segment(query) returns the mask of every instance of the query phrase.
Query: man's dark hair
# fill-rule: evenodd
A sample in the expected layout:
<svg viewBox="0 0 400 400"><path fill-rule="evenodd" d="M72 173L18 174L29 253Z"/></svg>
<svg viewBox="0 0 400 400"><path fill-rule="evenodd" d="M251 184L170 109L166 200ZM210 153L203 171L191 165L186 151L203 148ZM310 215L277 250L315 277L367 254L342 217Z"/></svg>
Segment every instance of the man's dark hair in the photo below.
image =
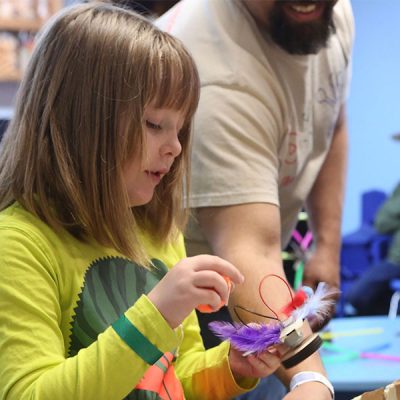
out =
<svg viewBox="0 0 400 400"><path fill-rule="evenodd" d="M107 0L109 3L128 9L135 11L143 15L152 16L159 16L165 12L175 4L179 0ZM85 1L91 1L87 0Z"/></svg>

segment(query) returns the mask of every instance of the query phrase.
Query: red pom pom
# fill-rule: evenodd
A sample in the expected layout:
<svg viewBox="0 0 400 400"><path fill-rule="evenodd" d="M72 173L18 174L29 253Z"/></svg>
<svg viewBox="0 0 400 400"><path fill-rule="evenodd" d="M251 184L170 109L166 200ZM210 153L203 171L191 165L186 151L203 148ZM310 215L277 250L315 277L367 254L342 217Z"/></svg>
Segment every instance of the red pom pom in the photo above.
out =
<svg viewBox="0 0 400 400"><path fill-rule="evenodd" d="M286 305L282 310L282 311L286 316L290 316L292 312L296 309L300 307L304 304L308 297L306 292L304 290L300 289L295 293L293 298L291 302Z"/></svg>

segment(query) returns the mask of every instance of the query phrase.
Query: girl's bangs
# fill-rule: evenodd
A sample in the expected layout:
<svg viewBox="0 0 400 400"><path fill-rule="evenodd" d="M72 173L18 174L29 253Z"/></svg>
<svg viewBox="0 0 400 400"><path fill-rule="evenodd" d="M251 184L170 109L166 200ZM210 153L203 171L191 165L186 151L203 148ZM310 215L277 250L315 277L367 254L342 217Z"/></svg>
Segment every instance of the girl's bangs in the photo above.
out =
<svg viewBox="0 0 400 400"><path fill-rule="evenodd" d="M193 116L198 104L200 85L199 79L196 67L191 57L183 47L179 44L172 45L168 41L158 52L157 59L152 63L151 74L151 93L149 93L149 100L156 108L169 108L183 111L186 120L190 120Z"/></svg>

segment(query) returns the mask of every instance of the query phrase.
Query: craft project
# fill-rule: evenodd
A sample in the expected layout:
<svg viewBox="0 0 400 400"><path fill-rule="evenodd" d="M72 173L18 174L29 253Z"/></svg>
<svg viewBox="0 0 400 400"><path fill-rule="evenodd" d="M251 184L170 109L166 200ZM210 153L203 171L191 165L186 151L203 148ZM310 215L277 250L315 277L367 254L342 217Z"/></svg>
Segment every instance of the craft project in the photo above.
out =
<svg viewBox="0 0 400 400"><path fill-rule="evenodd" d="M352 400L400 400L400 380L392 383L383 388L378 389L373 391L364 393Z"/></svg>
<svg viewBox="0 0 400 400"><path fill-rule="evenodd" d="M288 283L281 277L273 273L264 277L259 284L259 296L266 308L266 315L257 313L238 305L233 308L240 322L229 323L231 322L216 321L209 324L210 329L221 339L230 341L232 346L246 355L257 354L267 351L269 347L278 344L286 344L290 349L282 359L282 363L285 368L290 368L298 364L317 350L322 345L322 341L318 334L312 334L308 336L304 333L309 320L314 318L320 321L324 319L333 303L333 298L338 293L336 289L329 288L325 283L320 283L314 293L311 288L303 287L293 294ZM288 294L288 301L285 305L273 304L273 300L266 302L263 294L267 289L271 292L269 298L281 298L281 296L273 296L273 292L286 290ZM253 314L266 318L266 323L244 323L240 316L239 311Z"/></svg>

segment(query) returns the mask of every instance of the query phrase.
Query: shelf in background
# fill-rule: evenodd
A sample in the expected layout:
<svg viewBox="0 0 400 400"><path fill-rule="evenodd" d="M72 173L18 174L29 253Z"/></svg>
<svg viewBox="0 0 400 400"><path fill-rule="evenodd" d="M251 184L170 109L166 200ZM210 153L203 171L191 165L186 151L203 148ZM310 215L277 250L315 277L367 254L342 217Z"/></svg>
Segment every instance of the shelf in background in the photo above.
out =
<svg viewBox="0 0 400 400"><path fill-rule="evenodd" d="M40 19L17 19L1 18L0 16L0 31L31 31L35 32L39 30L43 24L43 21Z"/></svg>
<svg viewBox="0 0 400 400"><path fill-rule="evenodd" d="M16 71L9 74L5 74L5 75L0 74L0 83L3 82L19 82L21 79L22 75L20 71Z"/></svg>

